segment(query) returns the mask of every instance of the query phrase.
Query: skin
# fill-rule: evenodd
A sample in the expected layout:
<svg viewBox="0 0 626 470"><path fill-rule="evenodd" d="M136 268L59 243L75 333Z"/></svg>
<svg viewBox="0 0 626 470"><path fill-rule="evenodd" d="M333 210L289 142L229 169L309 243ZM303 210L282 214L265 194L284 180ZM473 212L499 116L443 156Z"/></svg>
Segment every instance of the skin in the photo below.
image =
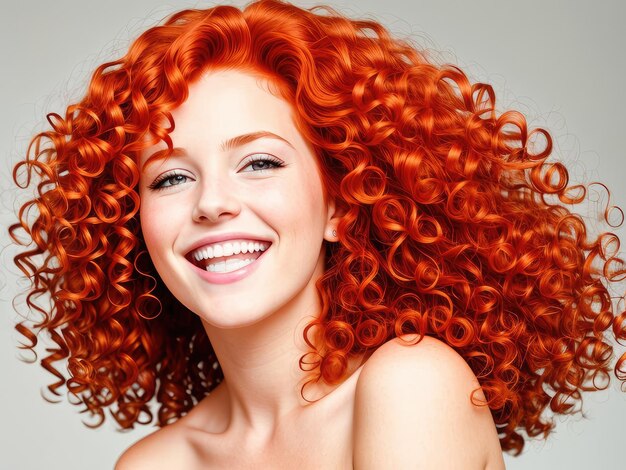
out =
<svg viewBox="0 0 626 470"><path fill-rule="evenodd" d="M295 127L290 105L270 91L269 84L249 74L231 70L211 72L190 87L189 100L172 114L177 125L171 136L178 152L166 159L150 158L163 147L152 148L141 157L143 169L140 182L142 230L148 250L162 279L173 294L200 317L218 357L226 379L185 417L145 438L124 453L115 469L204 468L373 468L504 468L495 428L488 409L470 404L469 395L479 386L474 375L457 353L433 338L426 338L417 345L407 346L398 339L388 342L370 356L351 360L347 379L337 386L320 385L306 389L308 403L300 394L304 373L298 368L298 359L307 351L302 332L309 319L322 311L314 282L324 273L324 244L336 242L333 232L341 216L333 201L325 201L314 154ZM252 271L234 282L217 284L206 280L189 260L189 250L208 236L243 232L272 243ZM260 131L272 133L226 149L223 143L238 136L258 135ZM280 168L271 163L249 162L268 155L281 162Z"/></svg>

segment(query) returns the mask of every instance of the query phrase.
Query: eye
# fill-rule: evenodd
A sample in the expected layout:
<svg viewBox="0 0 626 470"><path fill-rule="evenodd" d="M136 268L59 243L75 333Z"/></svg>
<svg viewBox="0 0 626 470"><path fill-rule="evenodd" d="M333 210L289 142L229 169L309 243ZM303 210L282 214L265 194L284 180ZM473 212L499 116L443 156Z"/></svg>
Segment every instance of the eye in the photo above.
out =
<svg viewBox="0 0 626 470"><path fill-rule="evenodd" d="M171 173L166 173L158 177L153 183L149 185L149 189L156 190L164 189L170 187L177 186L186 183L192 179L188 176L177 172L169 172Z"/></svg>
<svg viewBox="0 0 626 470"><path fill-rule="evenodd" d="M279 159L271 155L265 154L257 154L249 157L244 166L240 171L243 172L260 172L277 168L283 167L284 163Z"/></svg>

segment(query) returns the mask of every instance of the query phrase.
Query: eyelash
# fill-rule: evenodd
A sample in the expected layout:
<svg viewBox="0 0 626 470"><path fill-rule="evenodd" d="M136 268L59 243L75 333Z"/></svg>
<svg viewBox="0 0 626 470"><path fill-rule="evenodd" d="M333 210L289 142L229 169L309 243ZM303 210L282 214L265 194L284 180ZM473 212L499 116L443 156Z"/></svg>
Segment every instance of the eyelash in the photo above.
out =
<svg viewBox="0 0 626 470"><path fill-rule="evenodd" d="M177 171L166 173L160 176L152 183L148 187L149 189L154 190L160 190L180 184L180 183L175 184L171 184L167 186L162 185L169 180L173 180L175 178L179 177L183 177L189 179L189 176L183 174Z"/></svg>
<svg viewBox="0 0 626 470"><path fill-rule="evenodd" d="M268 154L258 154L250 157L248 161L242 170L256 163L260 162L269 163L272 165L270 168L266 168L258 170L256 170L257 172L262 171L266 171L270 169L276 168L280 168L285 166L284 162L273 156Z"/></svg>
<svg viewBox="0 0 626 470"><path fill-rule="evenodd" d="M268 163L272 165L270 168L264 168L251 171L256 172L262 172L276 168L280 168L285 166L284 162L283 162L277 158L267 154L260 155L251 156L245 166L239 171L242 171L256 163ZM190 177L177 171L166 173L157 178L157 179L147 187L152 190L160 190L180 184L182 184L181 182L164 186L165 182L174 180L174 178L182 177L187 179L191 178Z"/></svg>

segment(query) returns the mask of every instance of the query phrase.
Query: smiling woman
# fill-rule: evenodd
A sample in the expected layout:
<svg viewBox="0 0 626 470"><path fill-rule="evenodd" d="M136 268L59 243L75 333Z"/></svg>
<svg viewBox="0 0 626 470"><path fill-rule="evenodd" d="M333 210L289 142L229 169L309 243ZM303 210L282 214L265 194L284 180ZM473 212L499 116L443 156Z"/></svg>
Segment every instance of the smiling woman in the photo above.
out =
<svg viewBox="0 0 626 470"><path fill-rule="evenodd" d="M314 155L295 125L289 104L258 85L258 77L231 70L208 73L190 86L188 100L171 113L176 128L169 134L177 150L174 154L145 165L140 177L139 190L141 198L140 215L142 234L154 266L170 292L209 327L234 328L251 325L288 308L293 316L292 327L284 331L294 331L302 315L318 316L319 308L314 282L323 274L323 240L338 224L333 204L324 203L323 186ZM149 148L142 152L142 160L149 160L155 149ZM209 335L214 349L218 339ZM261 333L257 332L254 337L264 343ZM288 320L284 317L281 323L286 327ZM194 262L201 255L203 262Z"/></svg>
<svg viewBox="0 0 626 470"><path fill-rule="evenodd" d="M28 246L14 261L33 282L26 302L42 319L16 327L35 347L39 330L48 331L56 344L42 363L60 379L50 389L66 388L101 421L107 410L123 428L154 420L153 399L157 399L159 430L130 448L119 460L117 468L503 468L501 450L520 452L526 436L547 436L554 423L544 412L571 413L579 404L582 392L600 388L612 369L623 380L626 357L612 358L612 339L626 339L625 321L608 289L625 275L613 233L594 234L570 208L586 199L585 186L570 186L566 166L550 160L552 137L542 129L530 130L518 111L496 112L492 87L470 81L458 67L434 65L408 43L392 38L378 22L348 19L329 9L304 10L284 2L261 0L241 10L229 6L183 11L141 35L123 58L97 68L85 97L63 115L49 114L51 129L33 138L27 159L16 165L16 183L35 187L38 196L23 206L10 234ZM67 359L69 379L54 366ZM49 311L39 305L47 295L52 300Z"/></svg>

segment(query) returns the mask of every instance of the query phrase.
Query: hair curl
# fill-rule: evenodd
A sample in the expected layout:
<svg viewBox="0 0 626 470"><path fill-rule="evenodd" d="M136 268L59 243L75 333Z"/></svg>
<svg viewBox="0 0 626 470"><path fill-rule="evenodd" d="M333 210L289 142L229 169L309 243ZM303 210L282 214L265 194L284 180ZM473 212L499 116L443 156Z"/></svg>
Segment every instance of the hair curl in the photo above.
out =
<svg viewBox="0 0 626 470"><path fill-rule="evenodd" d="M329 8L305 10L277 1L261 0L241 10L228 6L180 12L142 34L123 58L97 67L83 100L68 107L65 116L49 114L50 130L38 134L13 172L17 185L36 188L36 196L20 208L18 222L9 229L14 240L27 247L14 261L33 283L24 301L42 317L30 326L24 321L16 327L31 343L23 347L34 351L39 330L47 331L55 344L41 362L57 379L48 389L56 395L64 385L102 423L106 408L123 428L153 421L148 402L157 394L159 426L184 415L222 379L221 369L199 320L165 289L146 253L138 219L138 151L161 139L171 147L172 110L186 101L189 84L212 67L238 68L266 76L278 85L279 93L294 106L298 127L316 150L326 192L347 211L337 230L340 242L327 247L327 270L317 284L324 309L304 334L313 352L301 359L302 367L331 384L345 377L348 357L374 349L404 332L435 336L455 348L473 369L485 394L505 450L522 450L521 428L530 436L547 435L554 423L542 414L548 405L554 413L573 413L583 391L601 388L608 378L612 352L609 329L617 340L626 338L625 313L617 314L606 285L624 277L623 262L616 255L620 241L610 232L592 238L582 218L564 207L584 200L587 187L568 185L568 172L560 162L546 162L552 148L550 135L542 129L529 130L522 114L512 111L496 114L494 92L488 84L472 83L458 67L433 65L408 42L397 40L375 21L350 21ZM615 374L624 381L625 355L615 364ZM53 364L67 359L68 379ZM533 152L535 138L545 141L543 150ZM51 305L45 309L40 301L50 298Z"/></svg>

